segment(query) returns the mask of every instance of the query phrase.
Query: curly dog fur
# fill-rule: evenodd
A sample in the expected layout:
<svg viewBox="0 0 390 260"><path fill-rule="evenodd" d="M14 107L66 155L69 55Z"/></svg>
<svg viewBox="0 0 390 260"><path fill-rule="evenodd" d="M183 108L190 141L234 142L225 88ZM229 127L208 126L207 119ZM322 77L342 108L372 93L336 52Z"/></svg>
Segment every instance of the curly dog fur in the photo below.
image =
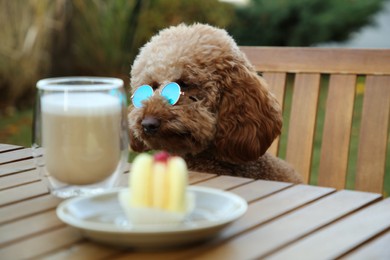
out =
<svg viewBox="0 0 390 260"><path fill-rule="evenodd" d="M177 82L184 93L173 107L157 93L143 103L143 107L137 108L129 105L129 132L131 149L137 152L149 150L164 150L184 157L190 170L245 177L300 183L301 179L292 167L285 162L265 152L281 132L282 120L280 107L265 83L226 31L202 24L186 25L182 24L161 31L142 47L131 68L131 80L132 92L140 85L148 84L158 91L168 82Z"/></svg>

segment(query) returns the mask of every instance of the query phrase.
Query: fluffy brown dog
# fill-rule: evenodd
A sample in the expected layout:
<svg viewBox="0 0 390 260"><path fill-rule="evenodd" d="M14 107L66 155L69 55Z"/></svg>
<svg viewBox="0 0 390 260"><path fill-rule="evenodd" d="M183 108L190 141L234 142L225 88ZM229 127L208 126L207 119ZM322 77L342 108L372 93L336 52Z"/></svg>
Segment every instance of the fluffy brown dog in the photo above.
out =
<svg viewBox="0 0 390 260"><path fill-rule="evenodd" d="M294 169L285 162L265 152L276 137L281 133L282 121L280 108L275 98L269 91L263 79L259 76L231 37L223 30L202 24L182 25L162 30L143 47L134 62L131 72L131 84L133 94L137 87L146 84L151 86L155 91L152 97L142 102L142 107L129 106L129 136L132 150L139 152L150 150L164 150L184 157L190 170L221 174L300 183L301 179ZM160 95L161 88L169 82L175 82L179 84L183 93L176 104L170 105L166 99Z"/></svg>

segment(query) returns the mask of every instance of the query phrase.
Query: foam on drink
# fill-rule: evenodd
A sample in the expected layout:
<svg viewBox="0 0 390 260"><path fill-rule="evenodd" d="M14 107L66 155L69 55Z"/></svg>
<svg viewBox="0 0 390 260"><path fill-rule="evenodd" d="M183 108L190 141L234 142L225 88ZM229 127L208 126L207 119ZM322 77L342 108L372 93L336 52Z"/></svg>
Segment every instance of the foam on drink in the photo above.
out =
<svg viewBox="0 0 390 260"><path fill-rule="evenodd" d="M120 160L120 135L121 105L119 99L111 95L100 93L61 93L57 94L47 94L41 98L42 120L42 143L45 150L45 159L46 169L51 176L62 182L70 184L79 185L91 184L102 181L109 177L115 170Z"/></svg>

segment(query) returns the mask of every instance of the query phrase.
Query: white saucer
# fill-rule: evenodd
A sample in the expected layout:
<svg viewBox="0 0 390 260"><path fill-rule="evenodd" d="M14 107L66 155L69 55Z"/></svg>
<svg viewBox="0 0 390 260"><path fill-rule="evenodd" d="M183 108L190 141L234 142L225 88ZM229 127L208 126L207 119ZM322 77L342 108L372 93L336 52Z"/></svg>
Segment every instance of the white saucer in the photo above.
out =
<svg viewBox="0 0 390 260"><path fill-rule="evenodd" d="M235 194L216 189L197 186L189 186L187 190L195 194L195 209L182 223L176 224L154 225L133 225L128 220L118 201L118 194L121 189L118 189L94 195L73 198L65 201L60 204L57 209L57 215L64 222L82 231L85 236L95 241L118 246L142 248L162 248L182 245L200 241L211 238L216 235L225 227L243 215L247 209L247 204L245 200Z"/></svg>

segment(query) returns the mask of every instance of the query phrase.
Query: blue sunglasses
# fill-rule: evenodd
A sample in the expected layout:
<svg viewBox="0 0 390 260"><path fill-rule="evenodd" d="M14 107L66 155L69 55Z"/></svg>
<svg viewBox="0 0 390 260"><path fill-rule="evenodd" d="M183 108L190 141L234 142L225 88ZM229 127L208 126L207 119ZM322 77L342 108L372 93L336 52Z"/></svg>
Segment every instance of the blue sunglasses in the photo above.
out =
<svg viewBox="0 0 390 260"><path fill-rule="evenodd" d="M184 95L184 94L181 90L180 86L176 83L174 82L170 82L165 85L160 91L160 95L167 99L168 103L171 105L175 105L178 101L180 97L180 95ZM135 108L140 108L144 105L142 103L146 100L153 96L154 92L152 87L148 85L142 85L135 90L131 98L133 104Z"/></svg>

